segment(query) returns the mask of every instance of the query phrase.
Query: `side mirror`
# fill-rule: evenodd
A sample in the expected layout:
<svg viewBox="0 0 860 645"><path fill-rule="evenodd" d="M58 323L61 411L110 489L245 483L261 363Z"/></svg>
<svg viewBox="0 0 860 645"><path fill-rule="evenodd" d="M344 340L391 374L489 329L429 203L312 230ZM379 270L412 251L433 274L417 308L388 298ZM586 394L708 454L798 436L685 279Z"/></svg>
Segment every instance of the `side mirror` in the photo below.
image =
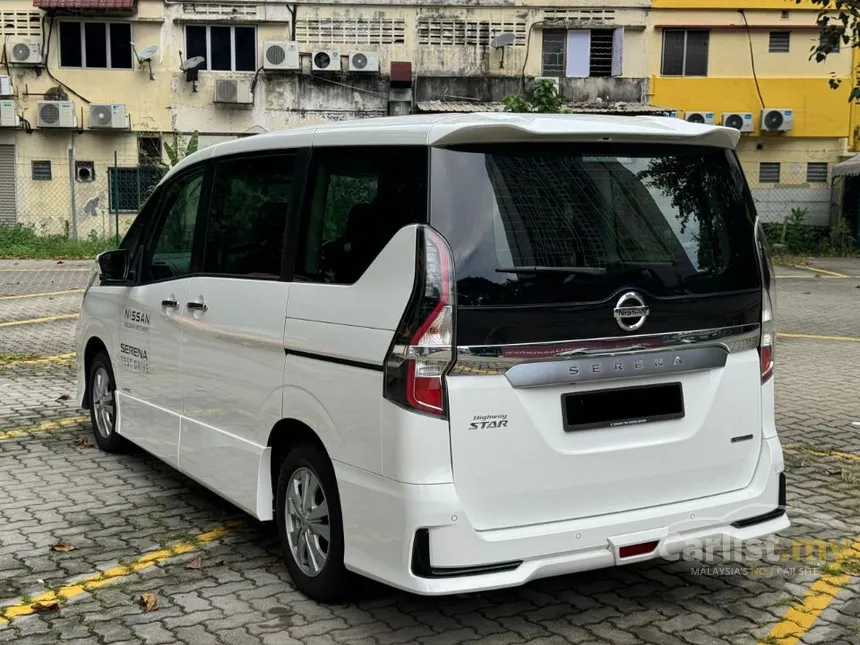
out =
<svg viewBox="0 0 860 645"><path fill-rule="evenodd" d="M99 277L103 282L110 283L124 282L127 280L129 271L129 255L127 249L119 249L104 252L98 255L96 259L99 269Z"/></svg>

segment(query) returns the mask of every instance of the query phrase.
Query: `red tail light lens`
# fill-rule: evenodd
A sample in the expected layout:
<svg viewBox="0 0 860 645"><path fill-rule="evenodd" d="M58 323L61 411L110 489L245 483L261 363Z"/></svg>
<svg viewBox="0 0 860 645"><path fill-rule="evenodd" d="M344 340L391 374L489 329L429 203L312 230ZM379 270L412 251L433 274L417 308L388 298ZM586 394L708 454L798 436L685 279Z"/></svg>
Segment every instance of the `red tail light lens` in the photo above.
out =
<svg viewBox="0 0 860 645"><path fill-rule="evenodd" d="M756 227L756 246L758 250L762 280L762 299L761 336L759 348L761 379L763 384L773 376L775 360L775 342L776 332L774 319L775 315L775 284L773 264L768 249L762 224L758 223Z"/></svg>
<svg viewBox="0 0 860 645"><path fill-rule="evenodd" d="M385 397L399 405L421 412L445 417L444 375L452 362L453 332L453 275L450 251L444 239L431 228L423 226L418 228L418 260L416 270L416 282L412 297L397 331L385 365Z"/></svg>

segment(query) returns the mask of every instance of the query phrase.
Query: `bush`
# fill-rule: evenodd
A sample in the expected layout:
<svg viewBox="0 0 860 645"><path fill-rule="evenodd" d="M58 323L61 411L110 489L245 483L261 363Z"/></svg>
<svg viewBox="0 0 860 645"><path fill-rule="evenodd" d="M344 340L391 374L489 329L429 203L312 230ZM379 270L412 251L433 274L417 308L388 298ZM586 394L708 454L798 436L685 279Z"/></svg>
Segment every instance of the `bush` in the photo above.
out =
<svg viewBox="0 0 860 645"><path fill-rule="evenodd" d="M101 238L94 232L85 240L72 240L62 235L48 235L40 236L30 227L18 225L10 227L0 226L0 259L92 259L100 252L116 247L114 238Z"/></svg>
<svg viewBox="0 0 860 645"><path fill-rule="evenodd" d="M808 209L793 209L784 222L765 223L764 228L769 246L775 255L808 256L849 255L857 251L857 243L851 237L847 222L842 221L832 228L806 225L804 221L808 213Z"/></svg>

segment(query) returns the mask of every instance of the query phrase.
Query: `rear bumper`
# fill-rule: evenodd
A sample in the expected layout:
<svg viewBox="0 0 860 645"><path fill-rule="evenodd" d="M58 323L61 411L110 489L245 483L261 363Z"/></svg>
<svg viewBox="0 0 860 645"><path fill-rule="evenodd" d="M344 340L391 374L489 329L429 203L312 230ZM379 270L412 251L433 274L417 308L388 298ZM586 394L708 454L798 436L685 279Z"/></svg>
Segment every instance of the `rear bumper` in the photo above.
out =
<svg viewBox="0 0 860 645"><path fill-rule="evenodd" d="M472 527L458 499L455 484L409 485L335 463L344 517L346 565L348 569L398 588L424 595L442 595L517 586L536 579L631 563L661 557L672 559L686 549L717 541L747 540L781 531L791 524L783 510L785 502L782 452L778 437L764 439L755 474L748 487L725 494L673 504L570 521L495 530L477 531ZM656 541L656 547L648 553L621 558L622 547Z"/></svg>

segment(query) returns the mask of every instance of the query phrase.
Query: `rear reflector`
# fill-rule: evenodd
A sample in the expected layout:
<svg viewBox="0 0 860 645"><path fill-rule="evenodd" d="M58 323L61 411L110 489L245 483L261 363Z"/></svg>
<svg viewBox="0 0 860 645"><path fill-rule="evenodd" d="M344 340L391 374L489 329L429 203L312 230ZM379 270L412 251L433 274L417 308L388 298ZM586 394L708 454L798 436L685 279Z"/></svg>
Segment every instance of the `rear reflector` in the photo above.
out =
<svg viewBox="0 0 860 645"><path fill-rule="evenodd" d="M657 547L659 543L658 541L651 541L649 542L621 547L619 548L619 558L622 559L647 554L653 552Z"/></svg>

